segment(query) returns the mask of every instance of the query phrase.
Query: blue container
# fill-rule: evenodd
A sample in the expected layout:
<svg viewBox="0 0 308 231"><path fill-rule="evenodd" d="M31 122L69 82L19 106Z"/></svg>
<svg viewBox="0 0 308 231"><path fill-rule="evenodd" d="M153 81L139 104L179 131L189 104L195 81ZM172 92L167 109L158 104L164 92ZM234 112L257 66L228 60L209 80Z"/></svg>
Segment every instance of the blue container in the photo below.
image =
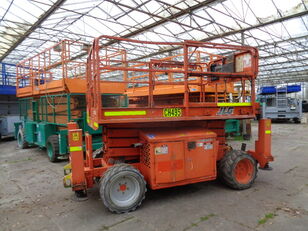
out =
<svg viewBox="0 0 308 231"><path fill-rule="evenodd" d="M16 95L16 66L17 65L0 62L0 71L1 69L0 76L0 95Z"/></svg>
<svg viewBox="0 0 308 231"><path fill-rule="evenodd" d="M287 92L289 93L296 92L300 92L301 90L301 85L289 85L291 86L287 86Z"/></svg>
<svg viewBox="0 0 308 231"><path fill-rule="evenodd" d="M278 88L274 86L269 86L261 87L260 90L259 94L275 94L277 90L278 93L286 92L289 93L300 92L301 90L301 85L288 85L290 86L280 87Z"/></svg>
<svg viewBox="0 0 308 231"><path fill-rule="evenodd" d="M276 87L274 86L264 86L266 87L261 87L260 89L260 93L258 94L272 94L276 93Z"/></svg>
<svg viewBox="0 0 308 231"><path fill-rule="evenodd" d="M15 86L11 86L5 85L4 86L0 85L0 95L16 95L16 88Z"/></svg>

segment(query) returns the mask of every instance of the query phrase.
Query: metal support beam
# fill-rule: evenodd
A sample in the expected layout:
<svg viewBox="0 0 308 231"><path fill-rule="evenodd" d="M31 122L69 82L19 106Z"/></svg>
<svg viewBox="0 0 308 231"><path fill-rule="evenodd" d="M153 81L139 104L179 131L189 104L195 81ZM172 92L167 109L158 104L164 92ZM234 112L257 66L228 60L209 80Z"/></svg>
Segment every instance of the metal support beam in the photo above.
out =
<svg viewBox="0 0 308 231"><path fill-rule="evenodd" d="M245 43L245 36L244 32L241 32L241 45L243 45L244 47Z"/></svg>
<svg viewBox="0 0 308 231"><path fill-rule="evenodd" d="M241 29L229 31L230 32L226 32L213 36L211 36L201 40L199 41L205 42L214 40L220 38L241 33L262 27L280 22L286 21L291 19L308 15L308 10L306 10L299 13L294 14L283 17L269 21L264 23L258 24ZM174 48L166 49L163 51L159 51L142 57L138 58L138 60L151 57L166 52L171 52L176 50L180 48L178 47L172 47Z"/></svg>
<svg viewBox="0 0 308 231"><path fill-rule="evenodd" d="M42 15L40 17L24 34L20 37L0 58L0 62L2 62L5 57L6 57L20 44L36 29L53 13L67 0L58 0Z"/></svg>
<svg viewBox="0 0 308 231"><path fill-rule="evenodd" d="M196 10L207 5L211 4L215 2L221 2L226 0L205 0L207 1L203 1L200 3L171 15L169 17L163 18L153 23L143 27L130 33L120 36L123 38L129 38L137 35L143 32L151 29L158 26L163 24L169 21L171 21L177 18L190 13L191 12ZM83 53L82 53L72 58L72 60L74 60L82 57L85 55L87 55L87 52ZM108 46L109 46L118 42L117 40L113 40L103 45ZM114 1L112 0L105 0L111 3L114 3ZM123 7L128 7L124 5L119 3L117 3Z"/></svg>
<svg viewBox="0 0 308 231"><path fill-rule="evenodd" d="M177 13L173 14L168 17L162 18L164 17L160 17L161 19L153 23L143 27L140 29L127 34L121 37L125 38L129 38L134 36L138 34L147 30L149 30L157 26L172 20L180 17L196 10L200 8L213 3L219 0L207 0L205 1L201 1L200 3L193 6L189 7L186 9L182 10ZM119 2L117 4L123 7L132 8ZM114 3L114 1L112 0L105 0L112 3ZM155 15L150 15L153 17L155 17ZM138 11L138 9L134 9L137 11ZM118 41L113 42L114 43ZM222 2L221 0L219 1Z"/></svg>
<svg viewBox="0 0 308 231"><path fill-rule="evenodd" d="M263 84L267 84L269 83L273 84L288 83L305 82L308 82L308 75L304 76L294 76L291 78L287 76L282 77L274 79L269 78L259 79L257 80L259 85Z"/></svg>
<svg viewBox="0 0 308 231"><path fill-rule="evenodd" d="M262 68L262 67L275 66L288 64L291 65L289 60L285 60L287 61L275 62L271 63L267 63L259 64L259 67ZM298 63L308 61L308 56L307 58L301 59L297 59L296 62L300 62Z"/></svg>
<svg viewBox="0 0 308 231"><path fill-rule="evenodd" d="M274 58L278 56L279 57L285 57L286 55L290 55L302 53L308 53L308 49L303 49L305 50L301 50L297 51L298 50L293 50L289 52L281 53L277 53L273 55L264 56L260 56L261 61L262 60Z"/></svg>

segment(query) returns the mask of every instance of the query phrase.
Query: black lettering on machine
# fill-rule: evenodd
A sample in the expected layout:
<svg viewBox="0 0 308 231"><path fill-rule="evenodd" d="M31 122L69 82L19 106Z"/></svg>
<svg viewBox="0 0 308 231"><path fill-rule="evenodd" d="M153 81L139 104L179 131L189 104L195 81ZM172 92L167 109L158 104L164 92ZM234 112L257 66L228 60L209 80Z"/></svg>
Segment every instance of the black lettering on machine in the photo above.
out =
<svg viewBox="0 0 308 231"><path fill-rule="evenodd" d="M234 107L220 107L219 112L218 110L217 115L232 115L234 112Z"/></svg>

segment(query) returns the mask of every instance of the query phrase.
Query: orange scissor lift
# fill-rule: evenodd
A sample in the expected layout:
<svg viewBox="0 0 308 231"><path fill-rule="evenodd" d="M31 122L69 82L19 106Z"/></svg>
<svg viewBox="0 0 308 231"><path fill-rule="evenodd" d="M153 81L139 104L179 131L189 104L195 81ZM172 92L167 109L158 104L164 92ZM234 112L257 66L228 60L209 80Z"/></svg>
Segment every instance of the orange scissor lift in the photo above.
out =
<svg viewBox="0 0 308 231"><path fill-rule="evenodd" d="M86 80L85 76L86 70L86 64L84 54L88 52L89 47L82 42L69 40L63 40L50 47L22 61L17 64L17 78L16 93L19 98L21 122L15 124L16 135L19 148L25 148L28 146L38 146L46 149L50 161L56 162L58 158L64 157L68 154L67 131L67 123L71 121L77 122L84 131L92 132L90 134L100 134L102 131L94 131L86 124ZM101 87L101 90L108 95L108 89L112 89L112 93L117 94L122 94L125 89L125 84L112 84L107 88ZM93 144L95 149L101 147L101 138L96 143L96 138Z"/></svg>
<svg viewBox="0 0 308 231"><path fill-rule="evenodd" d="M106 36L102 36L95 39L87 60L87 103L88 123L94 130L103 125L102 139L104 147L93 152L91 147L92 137L87 132L85 137L86 147L85 156L82 150L82 130L74 123L69 124L70 163L65 168L64 185L72 188L77 197L86 197L87 189L93 187L95 182L99 183L100 195L105 206L110 210L118 213L131 211L137 208L145 197L146 187L158 189L212 180L218 177L227 185L235 189L246 189L252 185L256 177L258 164L261 169L269 169L268 163L273 160L271 153L271 121L264 119L259 121L258 139L255 144L255 150L245 151L245 145L242 145L242 150L235 150L226 143L224 130L225 120L230 119L251 119L256 117L258 104L255 100L255 81L258 71L258 50L252 47L190 41L178 42L150 42ZM106 107L104 98L100 96L101 86L124 83L126 87L126 94L130 97L127 105L119 103L120 98L116 98ZM118 40L124 48L136 44L143 49L151 48L158 49L159 57L151 59L136 59L135 50L121 57L123 50L106 45L111 40ZM166 50L176 47L180 55L170 56ZM217 51L218 55L210 54L208 50ZM237 86L240 92L234 92L233 86ZM247 89L251 92L248 96Z"/></svg>
<svg viewBox="0 0 308 231"><path fill-rule="evenodd" d="M38 53L33 56L22 61L17 64L17 90L16 95L20 98L52 94L69 93L85 93L87 89L86 87L85 70L85 60L81 58L88 52L89 46L83 42L68 40L63 40ZM112 84L112 92L117 93L123 93L124 89L124 84ZM102 91L109 93L108 88L101 87Z"/></svg>

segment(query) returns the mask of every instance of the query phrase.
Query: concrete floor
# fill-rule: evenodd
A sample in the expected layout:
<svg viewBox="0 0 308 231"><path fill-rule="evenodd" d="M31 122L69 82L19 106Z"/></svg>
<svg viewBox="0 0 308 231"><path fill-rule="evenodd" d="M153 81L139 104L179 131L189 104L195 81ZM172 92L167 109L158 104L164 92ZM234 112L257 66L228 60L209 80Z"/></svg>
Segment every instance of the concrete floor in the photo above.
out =
<svg viewBox="0 0 308 231"><path fill-rule="evenodd" d="M252 188L242 191L232 190L215 181L156 191L148 191L142 206L133 213L118 215L110 213L102 204L98 193L98 188L94 188L89 191L89 200L82 202L76 202L71 200L72 193L70 189L63 188L62 183L63 167L67 162L51 163L47 160L45 152L37 148L18 150L15 141L0 142L0 230L72 230L76 231L81 230L148 230L181 230L226 230L230 231L261 230L288 230L308 230L308 124L288 124L273 124L273 154L276 160L272 164L274 171L259 171L256 181ZM257 127L253 125L254 135Z"/></svg>

